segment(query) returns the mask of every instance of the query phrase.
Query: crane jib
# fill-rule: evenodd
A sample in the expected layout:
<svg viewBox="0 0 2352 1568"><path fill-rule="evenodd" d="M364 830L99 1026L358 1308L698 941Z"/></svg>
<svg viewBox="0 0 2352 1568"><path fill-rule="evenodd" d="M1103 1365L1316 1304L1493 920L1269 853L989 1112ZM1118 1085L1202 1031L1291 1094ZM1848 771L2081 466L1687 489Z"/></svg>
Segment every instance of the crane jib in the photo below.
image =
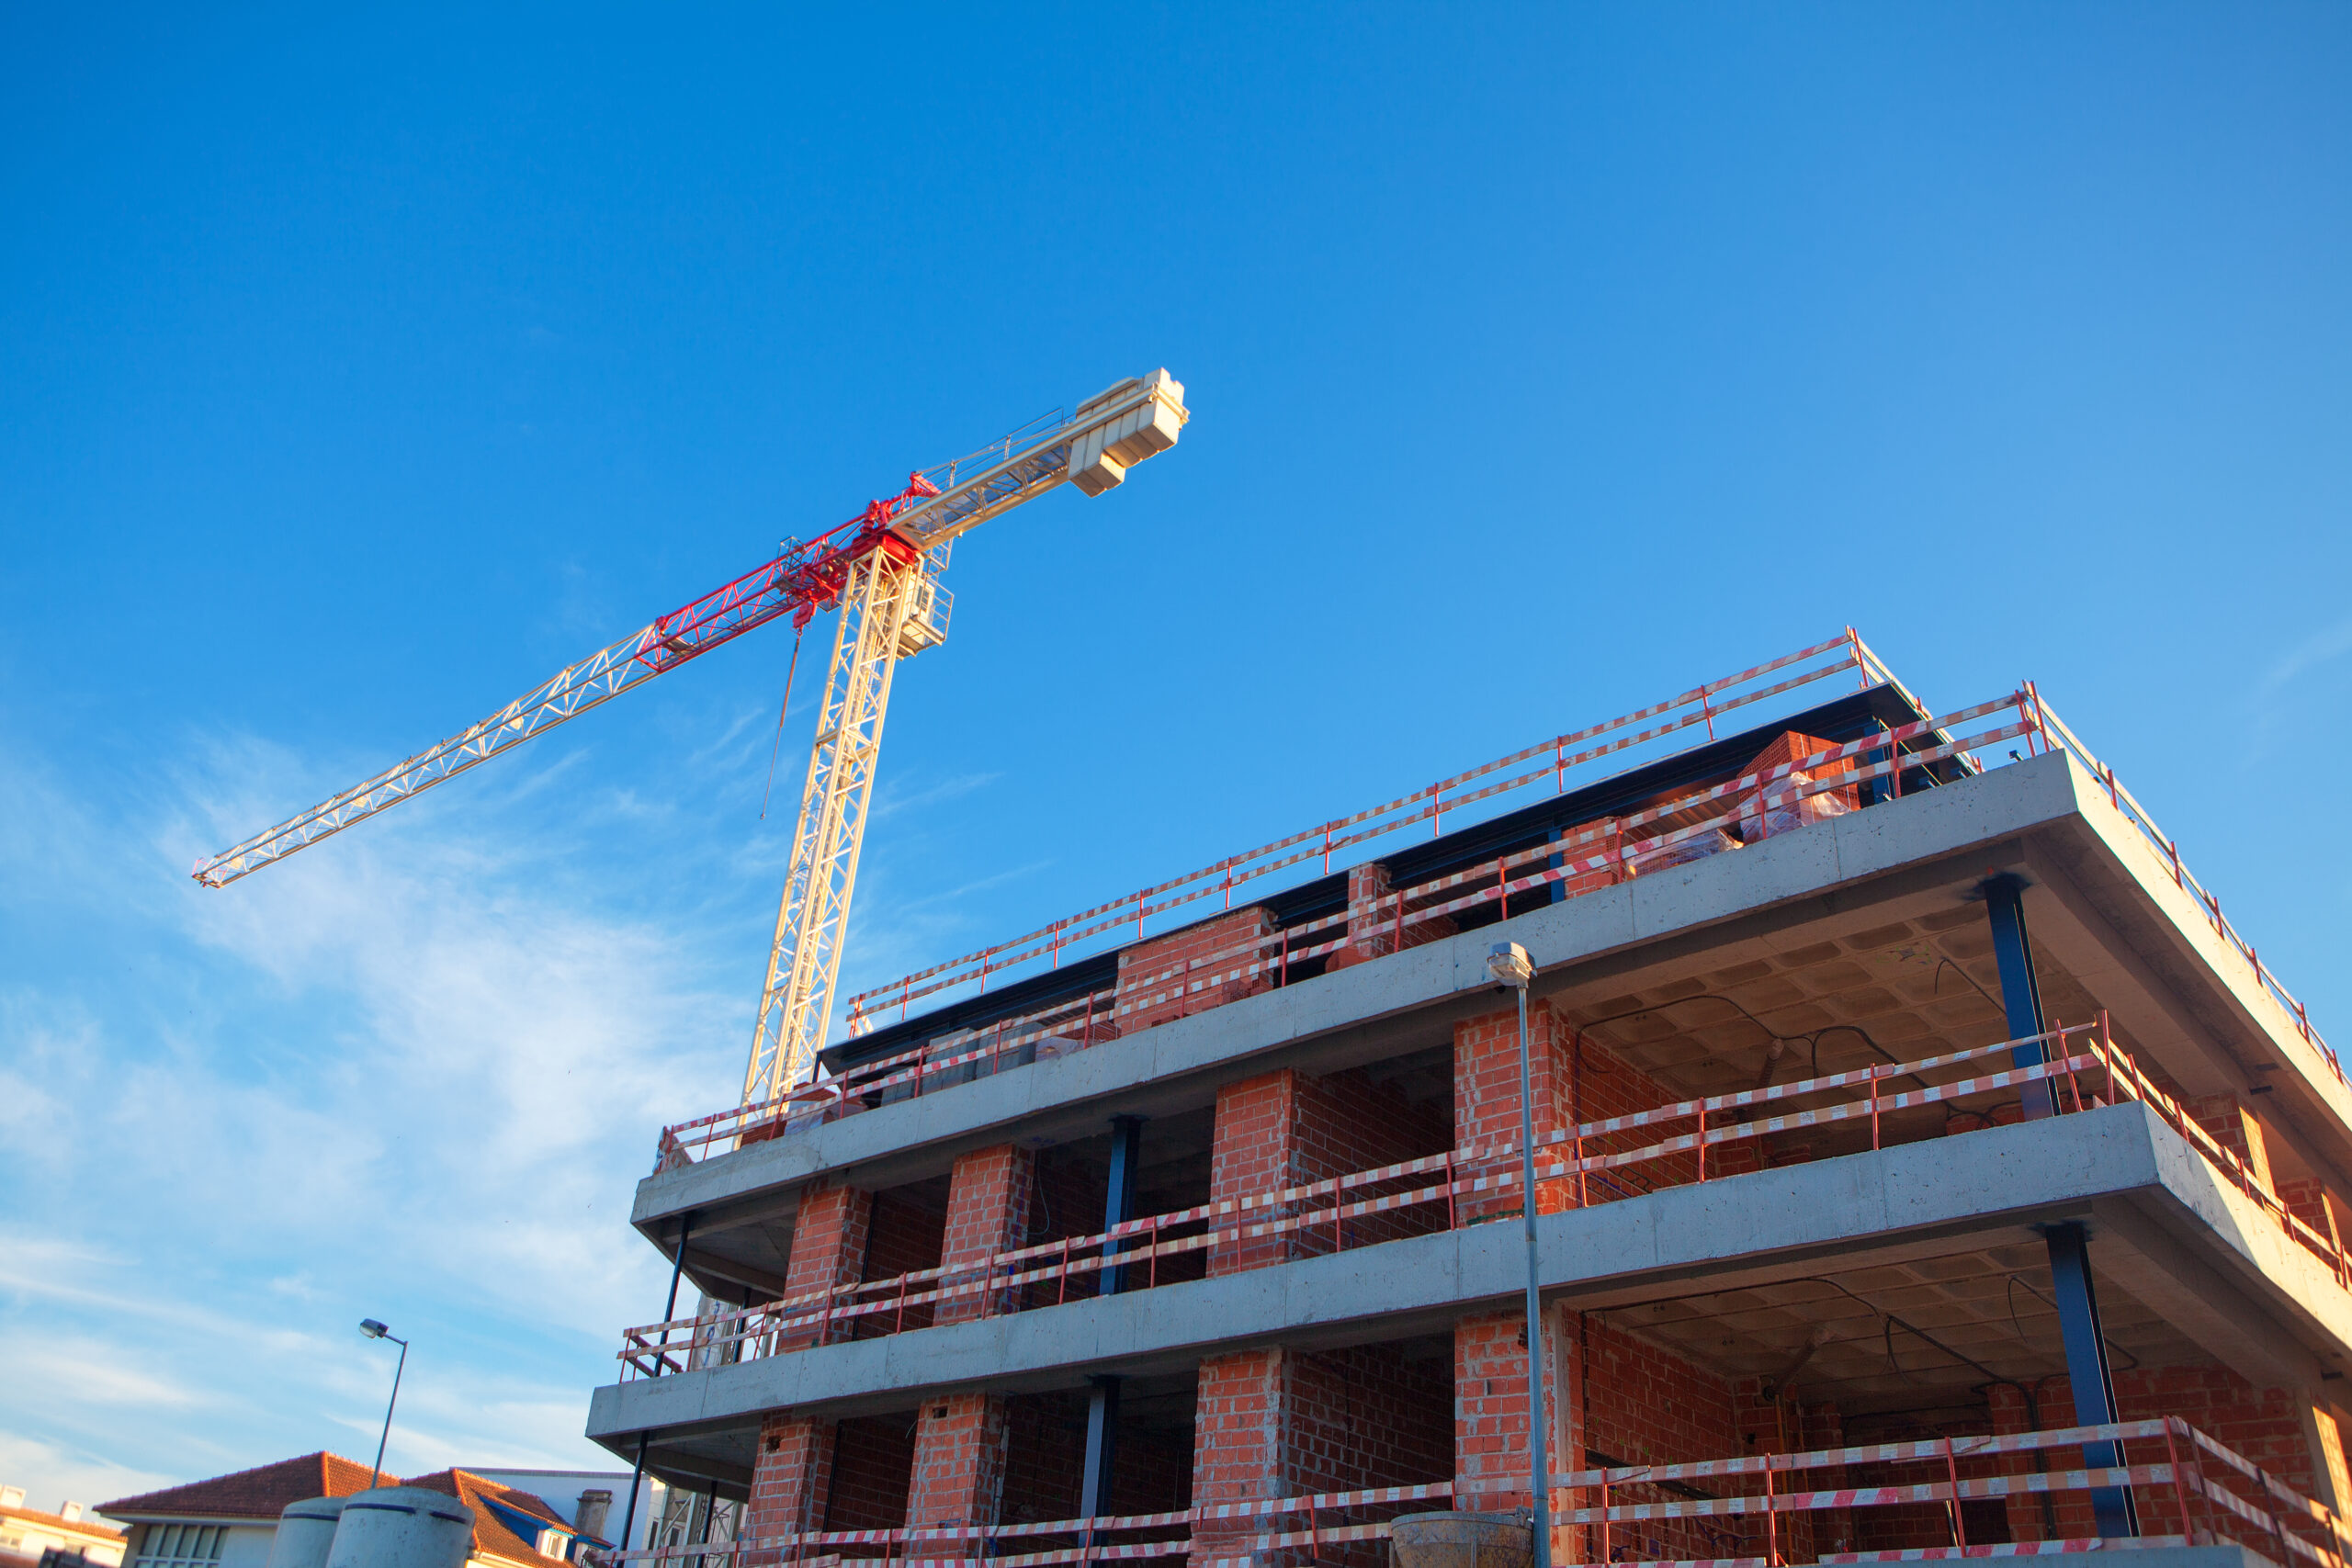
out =
<svg viewBox="0 0 2352 1568"><path fill-rule="evenodd" d="M663 616L562 671L473 726L194 867L197 881L218 888L468 770L729 640L788 613L800 626L819 611L841 609L842 625L804 789L801 816L745 1083L746 1102L775 1097L808 1070L823 1043L893 668L899 658L937 644L946 631L948 592L935 581L949 543L961 534L1068 481L1091 497L1120 484L1128 468L1172 446L1187 415L1182 385L1162 370L1118 383L1064 415L1057 410L968 457L910 475L904 491Z"/></svg>

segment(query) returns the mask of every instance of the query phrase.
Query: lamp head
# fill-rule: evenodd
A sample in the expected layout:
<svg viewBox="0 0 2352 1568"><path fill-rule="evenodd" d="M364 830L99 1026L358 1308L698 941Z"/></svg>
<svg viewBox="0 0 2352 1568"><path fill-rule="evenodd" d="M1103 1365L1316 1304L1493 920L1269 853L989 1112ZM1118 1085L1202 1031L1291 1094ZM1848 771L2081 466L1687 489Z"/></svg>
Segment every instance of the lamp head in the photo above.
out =
<svg viewBox="0 0 2352 1568"><path fill-rule="evenodd" d="M1515 942L1501 942L1491 946L1486 964L1491 976L1500 985L1522 990L1526 988L1534 971L1530 955L1522 946Z"/></svg>
<svg viewBox="0 0 2352 1568"><path fill-rule="evenodd" d="M370 1338L384 1338L389 1333L388 1325L375 1319L363 1319L359 1325L360 1333Z"/></svg>

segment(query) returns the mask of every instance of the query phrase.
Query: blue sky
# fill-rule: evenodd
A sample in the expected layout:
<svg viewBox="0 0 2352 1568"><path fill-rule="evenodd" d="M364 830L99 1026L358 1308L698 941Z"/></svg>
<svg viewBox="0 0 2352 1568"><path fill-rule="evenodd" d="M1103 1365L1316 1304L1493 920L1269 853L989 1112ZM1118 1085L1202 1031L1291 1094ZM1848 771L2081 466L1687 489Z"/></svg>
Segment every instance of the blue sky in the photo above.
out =
<svg viewBox="0 0 2352 1568"><path fill-rule="evenodd" d="M389 1465L571 1463L620 1325L657 1316L665 1270L622 1221L662 1122L724 1107L740 1077L789 818L758 807L790 636L773 626L386 818L221 893L195 888L188 863L462 726L570 661L1035 413L1163 364L1189 385L1184 444L1105 501L1054 495L959 547L951 642L902 672L844 980L870 984L1855 625L1933 705L1960 706L2030 676L2147 803L2325 1032L2352 1044L2345 718L2351 697L2352 13L2335 6L2069 6L904 10L830 17L561 10L68 14L13 6L0 65L0 1480L87 1501L324 1446L366 1455L390 1368L351 1325L379 1315L417 1341Z"/></svg>

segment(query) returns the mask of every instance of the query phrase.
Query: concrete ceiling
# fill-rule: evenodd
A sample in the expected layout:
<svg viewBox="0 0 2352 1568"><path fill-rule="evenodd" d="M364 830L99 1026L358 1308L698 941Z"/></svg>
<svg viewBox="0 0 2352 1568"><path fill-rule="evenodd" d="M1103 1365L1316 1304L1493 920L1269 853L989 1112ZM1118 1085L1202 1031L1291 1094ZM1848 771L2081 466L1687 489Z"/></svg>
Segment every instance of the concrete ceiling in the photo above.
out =
<svg viewBox="0 0 2352 1568"><path fill-rule="evenodd" d="M1848 1414L1975 1399L1973 1391L1996 1380L2026 1384L2066 1371L2045 1253L2037 1242L1996 1246L1724 1291L1680 1294L1607 1309L1591 1314L1729 1379L1759 1378L1786 1386L1806 1404L1830 1404ZM2141 1365L2209 1365L2211 1359L2165 1319L2102 1275L2096 1280L2112 1367L2120 1374Z"/></svg>

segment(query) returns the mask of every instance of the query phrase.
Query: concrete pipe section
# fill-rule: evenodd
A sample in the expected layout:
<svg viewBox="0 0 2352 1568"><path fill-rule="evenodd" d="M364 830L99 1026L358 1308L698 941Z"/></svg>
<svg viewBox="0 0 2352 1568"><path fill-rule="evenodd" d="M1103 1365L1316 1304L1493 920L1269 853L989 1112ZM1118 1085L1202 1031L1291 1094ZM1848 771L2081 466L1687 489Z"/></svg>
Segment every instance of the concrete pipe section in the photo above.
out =
<svg viewBox="0 0 2352 1568"><path fill-rule="evenodd" d="M322 1568L462 1568L471 1551L474 1520L464 1504L447 1494L415 1487L389 1487L359 1493L347 1499Z"/></svg>

